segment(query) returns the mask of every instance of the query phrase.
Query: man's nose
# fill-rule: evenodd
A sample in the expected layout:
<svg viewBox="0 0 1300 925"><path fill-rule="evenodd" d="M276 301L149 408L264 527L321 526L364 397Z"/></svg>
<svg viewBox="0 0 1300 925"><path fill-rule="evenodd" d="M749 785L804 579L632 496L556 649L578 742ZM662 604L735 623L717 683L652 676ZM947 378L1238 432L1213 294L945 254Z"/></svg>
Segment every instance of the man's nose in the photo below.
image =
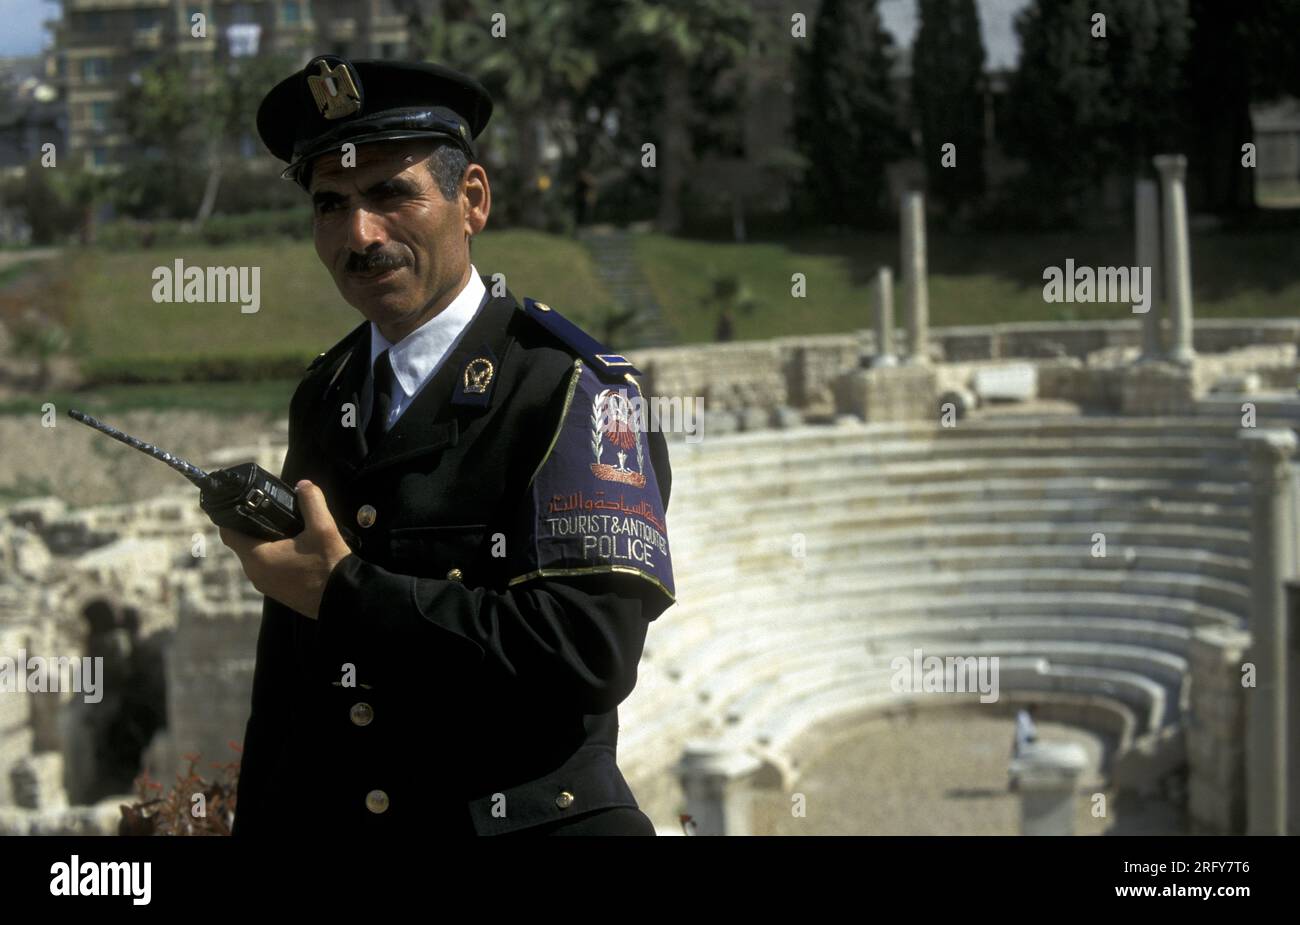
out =
<svg viewBox="0 0 1300 925"><path fill-rule="evenodd" d="M348 235L348 244L351 250L356 253L363 253L377 245L382 245L385 240L382 224L378 216L363 207L356 207L349 216Z"/></svg>

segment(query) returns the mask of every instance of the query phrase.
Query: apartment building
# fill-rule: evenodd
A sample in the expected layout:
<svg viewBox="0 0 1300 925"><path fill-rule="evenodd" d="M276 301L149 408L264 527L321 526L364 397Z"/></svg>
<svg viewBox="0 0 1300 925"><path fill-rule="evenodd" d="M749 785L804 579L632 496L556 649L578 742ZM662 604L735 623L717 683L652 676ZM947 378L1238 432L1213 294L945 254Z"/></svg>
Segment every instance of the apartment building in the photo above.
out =
<svg viewBox="0 0 1300 925"><path fill-rule="evenodd" d="M68 140L72 156L90 168L110 168L118 162L127 139L115 105L138 74L165 55L181 55L194 78L201 79L232 59L275 52L297 53L304 61L314 53L331 52L351 57L401 57L409 47L407 22L392 0L62 0L62 19L46 23L55 38L51 53L66 102L68 117Z"/></svg>

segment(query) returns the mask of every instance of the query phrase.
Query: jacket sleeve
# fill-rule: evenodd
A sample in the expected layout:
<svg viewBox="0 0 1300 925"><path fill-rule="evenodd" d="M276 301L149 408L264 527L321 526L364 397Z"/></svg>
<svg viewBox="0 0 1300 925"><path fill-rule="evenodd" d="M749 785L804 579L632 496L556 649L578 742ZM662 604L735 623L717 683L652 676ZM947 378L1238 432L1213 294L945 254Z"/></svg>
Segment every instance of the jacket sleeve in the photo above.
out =
<svg viewBox="0 0 1300 925"><path fill-rule="evenodd" d="M506 565L511 578L505 588L470 587L455 581L396 574L352 554L340 561L326 584L319 613L320 640L333 652L355 652L380 668L401 660L374 657L377 653L421 652L437 665L504 676L540 697L571 703L587 715L612 711L632 690L648 626L673 602L673 584L664 519L671 476L663 434L642 432L635 384L611 390L578 362L567 381L562 410L550 444L523 494L506 539Z"/></svg>

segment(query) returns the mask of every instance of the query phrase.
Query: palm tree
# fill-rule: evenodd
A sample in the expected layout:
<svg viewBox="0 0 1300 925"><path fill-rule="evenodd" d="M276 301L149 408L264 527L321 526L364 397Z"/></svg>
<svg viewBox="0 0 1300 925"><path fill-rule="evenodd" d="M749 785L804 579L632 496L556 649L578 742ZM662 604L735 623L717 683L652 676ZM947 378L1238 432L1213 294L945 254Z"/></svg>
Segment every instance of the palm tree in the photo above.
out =
<svg viewBox="0 0 1300 925"><path fill-rule="evenodd" d="M671 233L680 229L682 218L681 202L690 163L692 111L689 81L691 72L706 49L740 60L746 52L745 36L751 16L747 6L735 0L627 0L628 12L616 41L649 44L659 56L659 70L662 83L662 116L660 120L656 162L660 177L659 202L656 224L661 231Z"/></svg>
<svg viewBox="0 0 1300 925"><path fill-rule="evenodd" d="M466 18L433 21L429 39L423 43L433 59L468 72L485 85L497 102L494 118L508 125L510 161L515 174L518 216L521 224L540 228L544 223L541 194L546 183L542 173L542 143L548 132L556 132L566 115L566 103L584 90L597 71L595 52L574 43L576 17L582 15L582 3L556 3L552 0L504 0L491 11L475 11ZM494 22L492 18L498 10L505 17Z"/></svg>

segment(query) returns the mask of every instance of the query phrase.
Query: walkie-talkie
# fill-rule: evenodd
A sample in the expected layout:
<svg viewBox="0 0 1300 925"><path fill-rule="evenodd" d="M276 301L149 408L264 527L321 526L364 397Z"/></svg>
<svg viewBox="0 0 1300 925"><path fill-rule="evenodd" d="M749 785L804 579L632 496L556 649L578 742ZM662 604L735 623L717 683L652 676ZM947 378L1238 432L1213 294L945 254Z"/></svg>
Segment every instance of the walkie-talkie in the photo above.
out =
<svg viewBox="0 0 1300 925"><path fill-rule="evenodd" d="M214 523L261 539L276 540L290 538L304 530L304 523L296 505L296 497L292 488L253 462L207 472L178 457L151 444L143 442L75 409L68 409L69 416L165 463L180 473L200 489L200 506Z"/></svg>

